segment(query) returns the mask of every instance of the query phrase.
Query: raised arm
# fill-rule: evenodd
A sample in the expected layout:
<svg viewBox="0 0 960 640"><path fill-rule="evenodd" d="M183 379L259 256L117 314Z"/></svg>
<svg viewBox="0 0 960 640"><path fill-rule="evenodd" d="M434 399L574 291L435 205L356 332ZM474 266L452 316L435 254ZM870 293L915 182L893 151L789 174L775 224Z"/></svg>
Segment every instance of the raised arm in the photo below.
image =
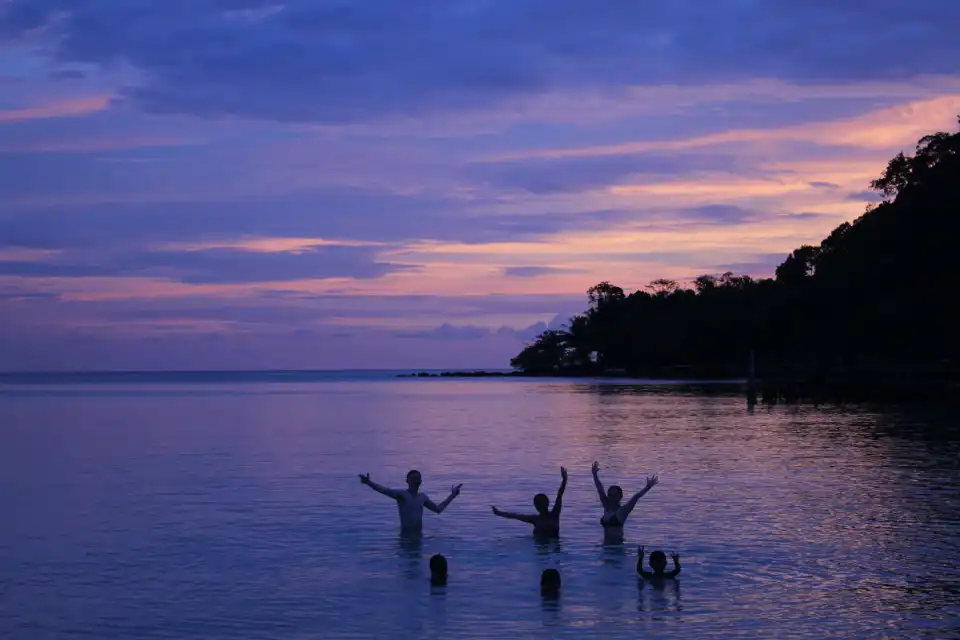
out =
<svg viewBox="0 0 960 640"><path fill-rule="evenodd" d="M554 514L560 513L562 506L562 499L566 487L568 476L567 470L563 467L561 467L561 473L562 481L558 491L552 512Z"/></svg>
<svg viewBox="0 0 960 640"><path fill-rule="evenodd" d="M494 506L491 506L494 515L504 518L509 519L517 520L531 524L536 524L536 517L532 516L507 512L501 511Z"/></svg>
<svg viewBox="0 0 960 640"><path fill-rule="evenodd" d="M666 576L672 578L676 577L681 571L680 561L678 552L671 555L674 565L674 570L666 573Z"/></svg>
<svg viewBox="0 0 960 640"><path fill-rule="evenodd" d="M625 521L626 517L630 514L635 507L638 500L641 498L658 483L658 475L654 475L648 478L644 488L632 496L630 500L619 508L617 512L621 522Z"/></svg>
<svg viewBox="0 0 960 640"><path fill-rule="evenodd" d="M642 577L646 579L653 577L654 573L644 570L643 566L643 562L645 554L645 548L642 546L638 546L638 558L636 568L637 573Z"/></svg>
<svg viewBox="0 0 960 640"><path fill-rule="evenodd" d="M599 464L596 460L592 466L591 470L596 488L602 505L606 508L607 504L607 498L605 490L598 476L599 468Z"/></svg>
<svg viewBox="0 0 960 640"><path fill-rule="evenodd" d="M459 494L463 484L459 484L452 487L450 495L442 502L438 505L428 498L424 502L424 506L428 509L438 514L442 513L445 509Z"/></svg>
<svg viewBox="0 0 960 640"><path fill-rule="evenodd" d="M359 474L359 476L361 483L370 487L379 493L395 499L399 499L401 491L399 491L384 487L374 482L370 478L370 473Z"/></svg>

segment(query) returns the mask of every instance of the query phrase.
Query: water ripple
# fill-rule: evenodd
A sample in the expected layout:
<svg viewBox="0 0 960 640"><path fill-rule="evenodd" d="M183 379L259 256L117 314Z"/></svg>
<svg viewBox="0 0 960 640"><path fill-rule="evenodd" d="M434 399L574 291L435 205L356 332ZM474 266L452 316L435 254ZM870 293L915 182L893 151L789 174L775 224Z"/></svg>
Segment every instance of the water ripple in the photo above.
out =
<svg viewBox="0 0 960 640"><path fill-rule="evenodd" d="M955 637L960 624L960 433L956 417L932 411L789 407L748 411L740 397L720 390L572 381L470 380L334 381L222 385L213 388L128 386L121 391L49 388L0 395L0 576L0 638L186 638L551 637L748 638ZM381 482L398 486L411 466L423 470L426 491L439 501L454 482L464 482L464 493L440 516L426 515L426 535L414 543L398 536L396 507L358 483L356 473L369 471ZM627 545L609 548L601 542L600 509L588 470L593 459L601 460L603 480L635 492L649 473L660 473L662 483L642 500L626 526ZM560 463L571 469L559 543L537 544L524 525L490 516L489 505L527 512L535 492L556 493ZM684 570L677 582L658 585L639 583L634 571L637 544L681 552ZM448 556L451 574L447 587L431 588L425 561L435 552ZM540 598L539 573L555 566L563 576L562 595L555 601Z"/></svg>

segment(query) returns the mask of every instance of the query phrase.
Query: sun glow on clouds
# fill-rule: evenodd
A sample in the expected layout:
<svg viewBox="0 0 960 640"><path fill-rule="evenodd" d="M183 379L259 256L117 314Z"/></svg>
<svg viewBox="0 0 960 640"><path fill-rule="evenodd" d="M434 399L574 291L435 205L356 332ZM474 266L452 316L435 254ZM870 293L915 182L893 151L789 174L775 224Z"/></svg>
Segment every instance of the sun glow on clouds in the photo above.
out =
<svg viewBox="0 0 960 640"><path fill-rule="evenodd" d="M12 74L0 87L0 188L0 327L107 336L242 335L244 345L286 334L375 336L380 349L392 340L442 340L443 349L495 340L501 365L532 327L577 309L586 288L604 279L633 290L660 276L682 280L730 268L768 277L779 258L803 243L818 241L838 224L861 214L870 196L863 193L891 156L931 131L953 129L960 106L960 76L920 74L895 80L794 81L772 77L678 84L626 82L602 87L545 83L540 91L507 93L488 101L440 100L429 110L389 109L365 119L313 122L294 106L275 115L261 96L249 95L250 108L227 114L191 103L200 89L149 84L148 74L117 82L95 66L80 74L55 73L58 62L33 62ZM269 29L287 19L288 8L273 6L227 12L230 29ZM214 265L227 270L263 260L263 277L190 281L184 274ZM353 278L320 259L328 256L356 268ZM32 87L29 97L16 97L20 80ZM167 92L156 104L141 88Z"/></svg>
<svg viewBox="0 0 960 640"><path fill-rule="evenodd" d="M212 249L232 249L260 253L300 253L320 247L336 246L349 247L367 247L380 246L384 243L358 240L335 240L320 238L262 237L260 238L244 238L227 241L217 241L190 243L173 243L165 245L161 248L171 251L204 251Z"/></svg>
<svg viewBox="0 0 960 640"><path fill-rule="evenodd" d="M948 129L954 125L960 102L960 92L926 100L906 103L889 108L875 110L859 116L829 121L766 129L740 129L687 138L640 141L594 146L572 147L521 152L491 157L490 161L538 158L589 157L659 151L679 151L735 143L766 143L801 142L831 146L848 146L863 150L888 151L891 147L910 144L937 126Z"/></svg>
<svg viewBox="0 0 960 640"><path fill-rule="evenodd" d="M88 115L107 110L115 96L108 94L99 94L90 96L66 98L42 104L14 108L0 109L0 123L8 123L47 119L63 118Z"/></svg>

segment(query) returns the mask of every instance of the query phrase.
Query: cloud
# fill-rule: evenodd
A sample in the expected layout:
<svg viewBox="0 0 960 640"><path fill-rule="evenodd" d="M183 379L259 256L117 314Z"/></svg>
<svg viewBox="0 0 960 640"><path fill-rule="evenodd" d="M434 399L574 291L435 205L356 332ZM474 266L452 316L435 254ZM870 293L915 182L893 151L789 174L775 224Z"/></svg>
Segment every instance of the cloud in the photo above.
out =
<svg viewBox="0 0 960 640"><path fill-rule="evenodd" d="M921 73L953 73L960 64L960 47L953 35L960 18L960 6L941 0L917 0L906 6L891 0L838 3L806 0L754 3L720 0L712 4L611 2L596 6L573 0L517 0L508 4L464 0L370 1L358 4L292 0L282 5L248 0L219 0L134 3L123 0L79 3L74 0L9 0L0 18L0 34L10 38L45 37L63 63L126 64L137 70L143 80L124 91L128 99L150 111L333 122L487 106L510 97L540 93L561 86L568 89L615 88L640 84L699 84L705 80L771 77L837 82L866 78L883 79L908 77Z"/></svg>
<svg viewBox="0 0 960 640"><path fill-rule="evenodd" d="M205 201L118 202L89 203L53 202L46 206L9 203L5 216L0 216L0 236L8 245L35 248L66 248L123 247L178 243L232 242L243 237L352 239L369 243L393 243L426 239L442 241L486 242L526 239L567 231L598 229L636 218L635 210L562 210L546 213L530 212L521 205L507 207L494 197L472 199L416 194L409 195L354 188L327 188L283 196ZM15 172L11 175L0 175L0 191L25 188L23 182L35 184L28 188L41 190L41 175ZM76 183L82 178L64 174L55 179ZM161 171L153 179L162 180Z"/></svg>
<svg viewBox="0 0 960 640"><path fill-rule="evenodd" d="M523 345L517 338L492 333L484 339L442 340L426 338L399 338L392 332L380 330L301 330L259 334L223 331L210 325L202 327L188 326L180 330L141 335L92 334L81 329L52 333L0 331L0 358L7 370L27 371L88 370L180 370L319 369L454 369L504 368Z"/></svg>
<svg viewBox="0 0 960 640"><path fill-rule="evenodd" d="M373 247L337 246L319 246L292 252L270 252L220 248L186 251L144 251L112 254L99 251L64 251L47 260L0 260L0 275L15 276L74 278L81 277L128 277L149 276L170 278L187 283L230 283L275 282L304 279L347 278L374 278L409 267L378 261Z"/></svg>
<svg viewBox="0 0 960 640"><path fill-rule="evenodd" d="M821 1L677 3L439 0L332 2L324 0L171 0L164 2L48 0L0 0L0 40L10 55L0 79L0 122L0 360L37 365L71 361L97 366L431 366L502 366L523 340L585 308L584 288L606 278L629 288L661 276L683 280L696 273L731 270L767 276L793 247L818 240L877 196L860 193L892 154L937 127L953 127L960 105L959 44L951 35L960 7L943 0L826 3Z"/></svg>
<svg viewBox="0 0 960 640"><path fill-rule="evenodd" d="M537 158L500 162L478 163L468 167L467 175L481 184L498 188L523 190L535 194L573 193L615 185L628 178L642 175L653 181L666 175L672 177L693 175L702 172L737 172L742 173L746 170L745 159L727 154L698 154L639 153L616 156L606 156L579 158Z"/></svg>
<svg viewBox="0 0 960 640"><path fill-rule="evenodd" d="M872 190L868 190L866 191L855 192L847 195L847 199L855 201L873 203L880 203L884 198L883 194Z"/></svg>
<svg viewBox="0 0 960 640"><path fill-rule="evenodd" d="M561 273L568 273L572 270L566 268L545 266L513 266L503 268L504 275L508 277L530 278Z"/></svg>
<svg viewBox="0 0 960 640"><path fill-rule="evenodd" d="M757 212L748 210L736 205L716 204L688 208L680 211L680 215L682 219L727 226L741 224L758 219L762 215Z"/></svg>
<svg viewBox="0 0 960 640"><path fill-rule="evenodd" d="M192 296L175 299L88 301L61 299L42 294L21 295L10 289L0 294L0 355L7 369L57 369L82 367L86 369L310 368L503 368L524 343L545 328L542 320L523 322L525 314L549 318L560 308L585 306L585 299L553 296L310 296L279 294L223 298L212 296ZM446 316L456 321L431 325L423 321ZM517 317L506 325L495 320L513 315ZM360 320L365 317L377 323L366 327Z"/></svg>
<svg viewBox="0 0 960 640"><path fill-rule="evenodd" d="M494 335L507 337L519 340L525 340L534 338L545 330L548 326L543 322L539 322L521 329L516 329L506 326L495 329L470 325L464 325L456 326L449 323L445 323L435 328L424 331L405 331L395 333L400 338L413 338L431 340L481 340Z"/></svg>
<svg viewBox="0 0 960 640"><path fill-rule="evenodd" d="M237 326L256 325L265 330L286 331L302 328L314 329L320 324L335 326L341 331L379 326L393 330L432 327L446 321L457 325L526 326L538 319L546 319L563 310L580 310L587 304L585 295L395 295L334 294L318 295L272 288L232 288L224 292L201 292L181 291L179 295L152 297L77 298L55 289L43 290L27 280L0 278L0 292L4 300L19 300L21 304L16 308L6 307L5 319L18 319L25 325L43 325L65 327L81 325L114 333L118 324L145 332L155 323L179 322L184 323L209 321Z"/></svg>
<svg viewBox="0 0 960 640"><path fill-rule="evenodd" d="M48 77L55 80L81 80L87 78L87 73L78 69L71 69L58 69L48 74Z"/></svg>
<svg viewBox="0 0 960 640"><path fill-rule="evenodd" d="M897 145L910 144L929 132L931 126L951 130L956 120L956 112L960 105L960 92L885 107L843 118L826 118L781 127L728 129L699 135L677 136L664 139L653 138L608 144L537 149L491 157L489 161L498 161L540 158L580 158L627 155L656 152L677 152L729 147L769 149L773 145L791 145L795 147L832 147L837 150L845 148L848 155L852 149L860 149L886 152Z"/></svg>
<svg viewBox="0 0 960 640"><path fill-rule="evenodd" d="M752 260L741 262L736 262L714 265L713 268L720 272L726 272L730 271L738 274L742 274L757 278L768 278L773 276L775 270L789 255L785 253L770 253L752 256Z"/></svg>
<svg viewBox="0 0 960 640"><path fill-rule="evenodd" d="M7 123L43 119L61 118L73 116L85 115L102 111L108 108L113 98L111 95L95 95L87 97L68 99L39 105L9 109L0 110L0 124Z"/></svg>

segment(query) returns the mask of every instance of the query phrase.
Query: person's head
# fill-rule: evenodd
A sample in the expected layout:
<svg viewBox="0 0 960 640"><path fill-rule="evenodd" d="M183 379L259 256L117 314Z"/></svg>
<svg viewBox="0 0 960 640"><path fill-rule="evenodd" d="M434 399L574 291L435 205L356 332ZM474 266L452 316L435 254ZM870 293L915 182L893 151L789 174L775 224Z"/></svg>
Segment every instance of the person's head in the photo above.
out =
<svg viewBox="0 0 960 640"><path fill-rule="evenodd" d="M559 592L561 585L561 577L559 571L553 568L548 568L543 571L541 577L541 593L545 595L554 595Z"/></svg>
<svg viewBox="0 0 960 640"><path fill-rule="evenodd" d="M548 511L549 507L549 499L547 495L541 493L534 496L533 503L536 510L540 513L544 513Z"/></svg>
<svg viewBox="0 0 960 640"><path fill-rule="evenodd" d="M663 573L667 566L667 559L665 553L662 551L659 550L652 552L649 558L649 566L657 573Z"/></svg>
<svg viewBox="0 0 960 640"><path fill-rule="evenodd" d="M420 471L413 469L415 470L410 470L407 474L406 479L408 486L409 491L418 491L422 483L422 477Z"/></svg>
<svg viewBox="0 0 960 640"><path fill-rule="evenodd" d="M435 582L445 582L447 578L448 570L447 560L442 554L436 554L429 560L429 566L431 573L431 580Z"/></svg>
<svg viewBox="0 0 960 640"><path fill-rule="evenodd" d="M616 504L620 503L623 497L623 492L620 486L616 485L611 485L607 491L607 496L609 500Z"/></svg>

